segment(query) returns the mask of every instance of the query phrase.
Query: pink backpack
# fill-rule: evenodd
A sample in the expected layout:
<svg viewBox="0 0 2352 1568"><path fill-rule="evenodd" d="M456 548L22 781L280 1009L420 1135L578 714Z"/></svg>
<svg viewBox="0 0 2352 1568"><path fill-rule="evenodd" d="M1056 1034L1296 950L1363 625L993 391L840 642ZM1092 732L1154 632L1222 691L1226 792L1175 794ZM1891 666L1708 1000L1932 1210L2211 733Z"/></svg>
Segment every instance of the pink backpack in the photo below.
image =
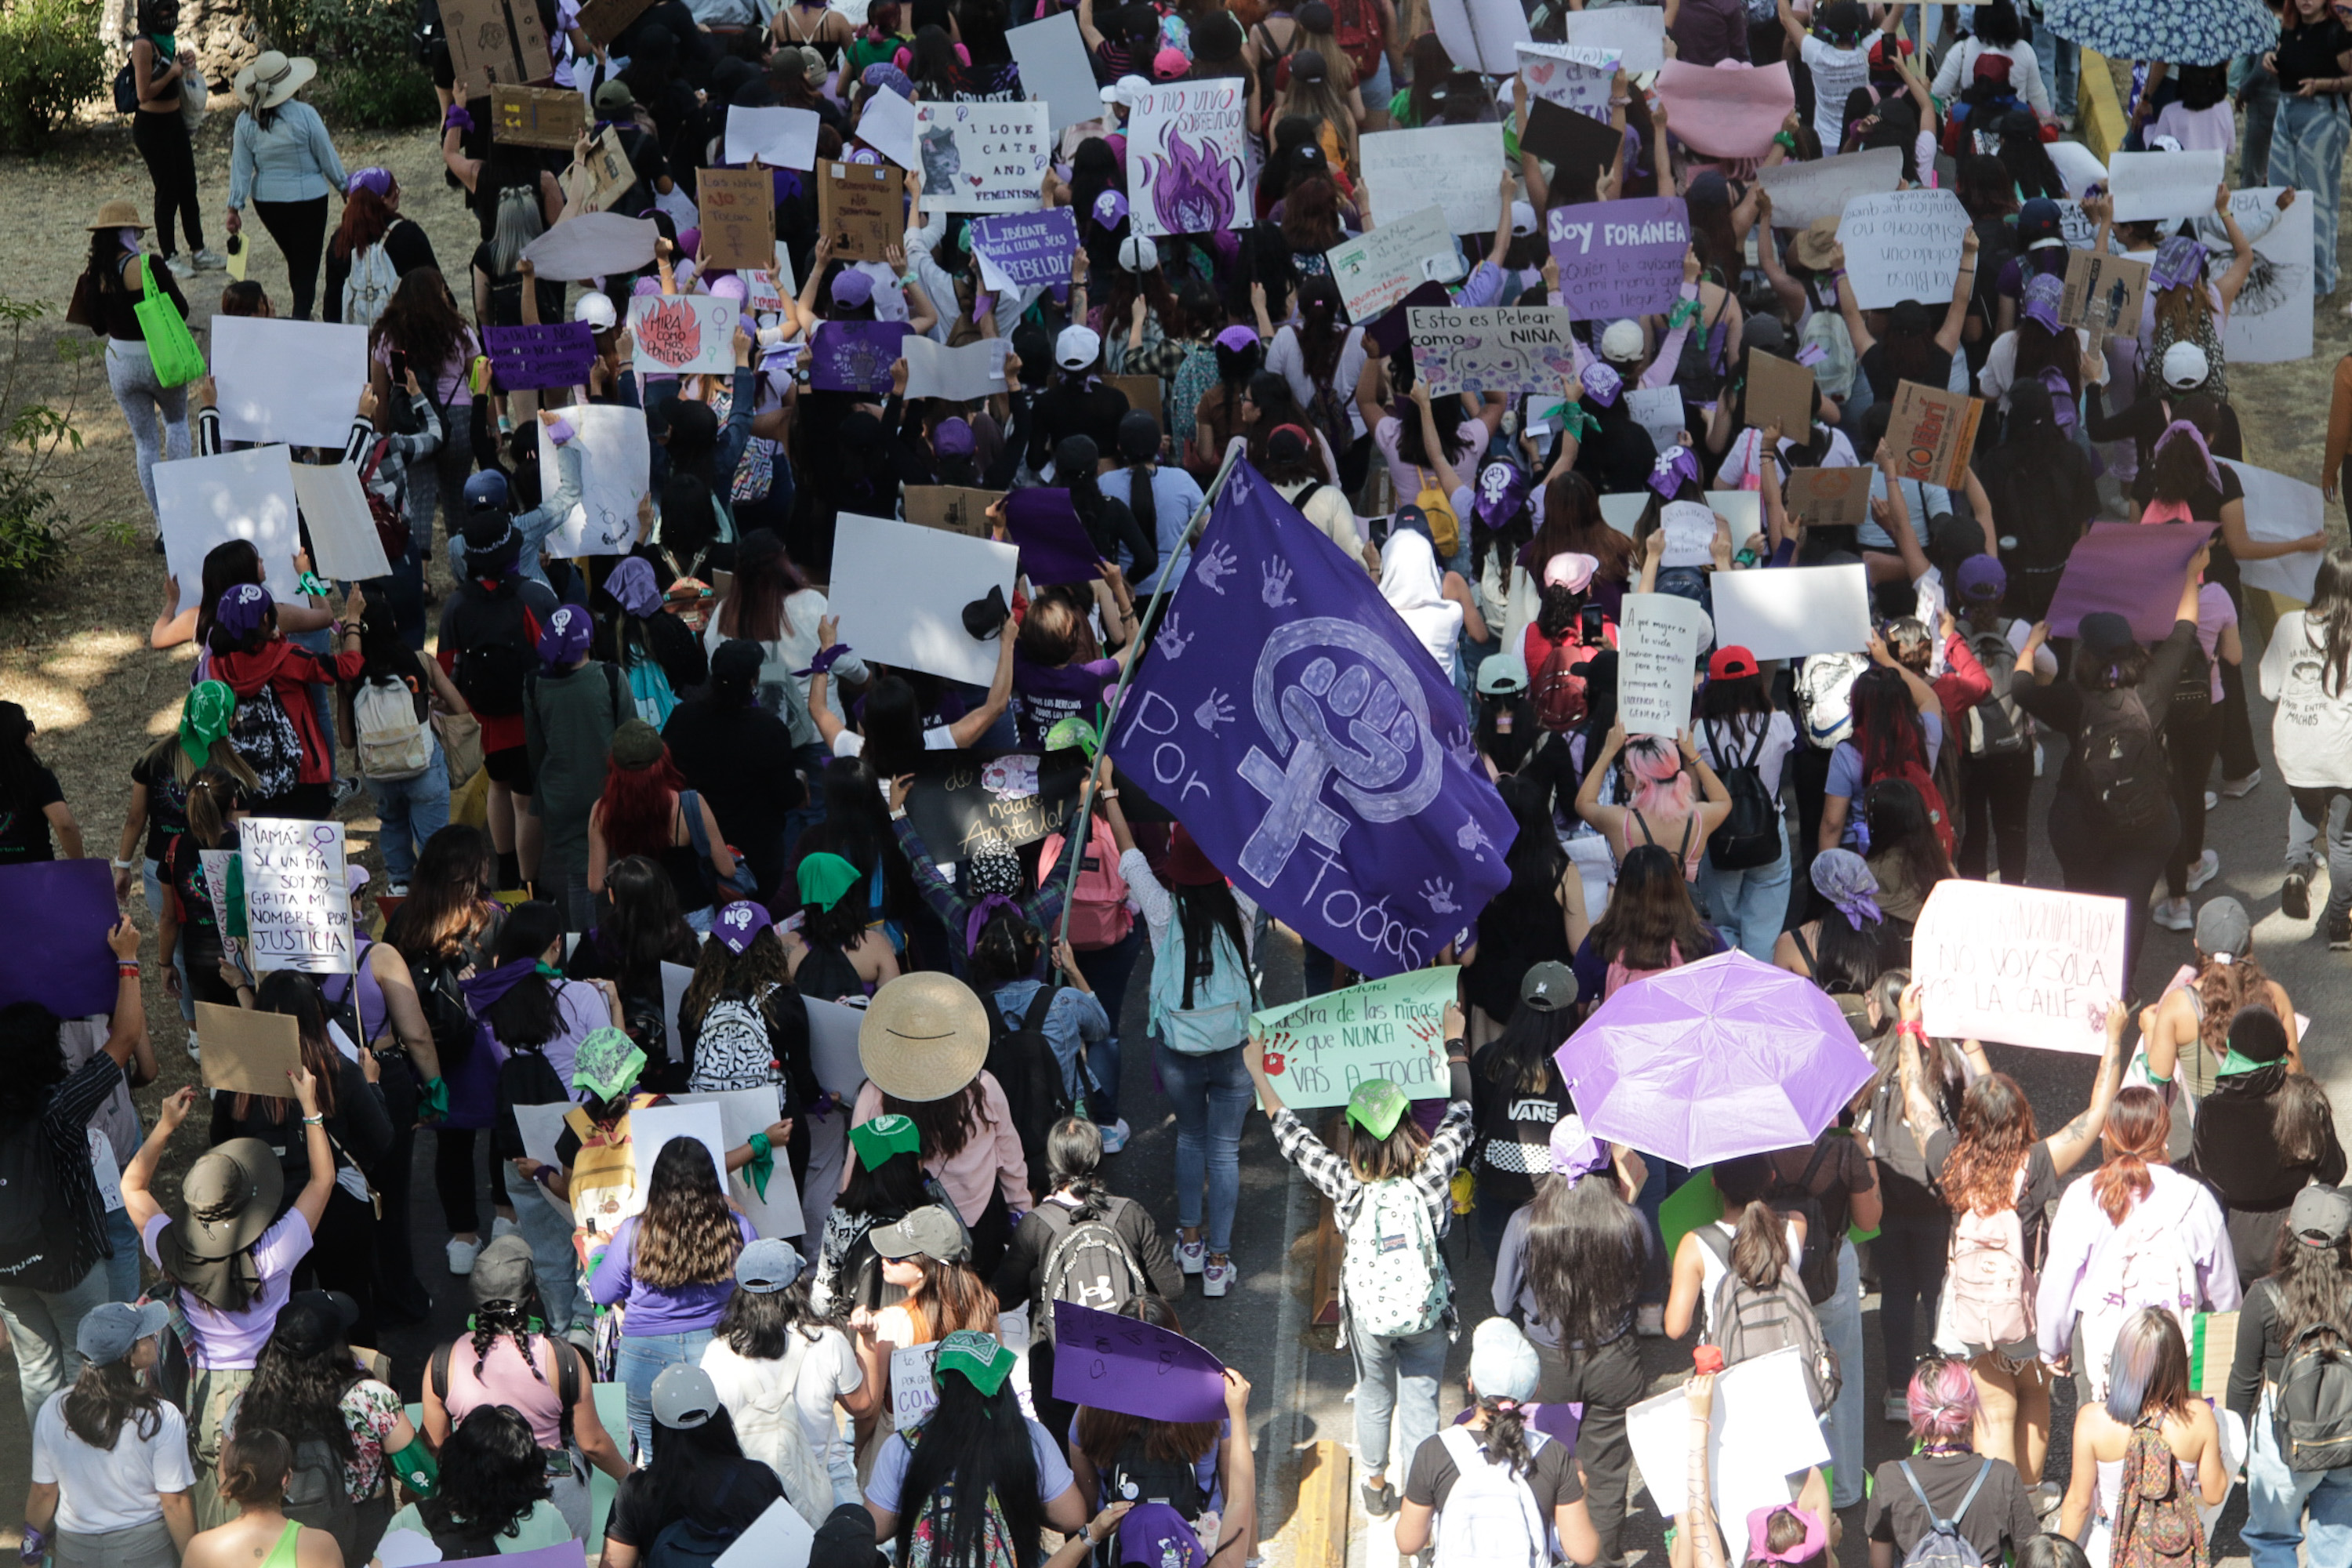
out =
<svg viewBox="0 0 2352 1568"><path fill-rule="evenodd" d="M1108 823L1097 816L1093 820L1073 890L1068 931L1069 942L1076 951L1099 951L1115 945L1128 935L1133 925L1133 915L1128 905L1129 886L1118 869L1118 853ZM1040 855L1038 879L1043 886L1057 860L1065 838L1057 835L1047 840Z"/></svg>
<svg viewBox="0 0 2352 1568"><path fill-rule="evenodd" d="M1979 1214L1972 1205L1957 1215L1948 1245L1947 1275L1950 1332L1971 1347L1993 1348L2032 1339L2035 1332L2036 1272L2026 1258L2022 1222L2015 1203L2022 1195L2024 1172L2021 1166L2017 1175L2017 1194L2011 1205L1991 1215Z"/></svg>

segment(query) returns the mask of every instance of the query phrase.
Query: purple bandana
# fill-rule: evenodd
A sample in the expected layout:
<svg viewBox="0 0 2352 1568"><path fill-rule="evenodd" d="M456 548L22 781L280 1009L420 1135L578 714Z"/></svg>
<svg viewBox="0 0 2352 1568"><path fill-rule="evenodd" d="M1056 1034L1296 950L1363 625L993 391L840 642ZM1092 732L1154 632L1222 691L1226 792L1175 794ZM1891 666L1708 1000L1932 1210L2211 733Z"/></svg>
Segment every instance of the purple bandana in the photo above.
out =
<svg viewBox="0 0 2352 1568"><path fill-rule="evenodd" d="M1479 473L1475 514L1479 524L1491 531L1502 527L1525 503L1528 489L1528 478L1509 462L1496 461L1487 464Z"/></svg>
<svg viewBox="0 0 2352 1568"><path fill-rule="evenodd" d="M244 584L229 589L222 595L215 606L215 622L234 638L241 640L260 629L275 603L268 589L257 584Z"/></svg>
<svg viewBox="0 0 2352 1568"><path fill-rule="evenodd" d="M2150 287L2161 291L2195 280L2203 272L2207 254L2201 243L2189 236L2174 236L2161 242L2151 268Z"/></svg>
<svg viewBox="0 0 2352 1568"><path fill-rule="evenodd" d="M717 937L733 952L739 956L748 950L761 931L772 926L772 917L764 907L753 901L740 900L729 904L721 910L712 922L711 934Z"/></svg>
<svg viewBox="0 0 2352 1568"><path fill-rule="evenodd" d="M1849 922L1853 930L1861 930L1865 917L1874 923L1884 921L1877 900L1878 884L1863 858L1848 849L1833 848L1818 854L1810 871L1813 885Z"/></svg>
<svg viewBox="0 0 2352 1568"><path fill-rule="evenodd" d="M2168 443L2178 438L2186 438L2195 447L2200 458L2209 481L2217 490L2221 488L2217 468L2201 432L2189 421L2176 419L2170 423L2154 443L2151 457L2158 456Z"/></svg>
<svg viewBox="0 0 2352 1568"><path fill-rule="evenodd" d="M2020 314L2036 321L2053 333L2060 330L2060 309L2064 290L2063 279L2055 274L2036 274L2024 287L2020 304Z"/></svg>
<svg viewBox="0 0 2352 1568"><path fill-rule="evenodd" d="M1612 407L1618 403L1623 388L1623 378L1615 369L1604 363L1596 362L1584 366L1581 380L1585 393L1602 407Z"/></svg>
<svg viewBox="0 0 2352 1568"><path fill-rule="evenodd" d="M1648 482L1650 488L1663 498L1673 500L1685 481L1695 483L1700 480L1700 469L1695 455L1689 448L1677 444L1657 458Z"/></svg>

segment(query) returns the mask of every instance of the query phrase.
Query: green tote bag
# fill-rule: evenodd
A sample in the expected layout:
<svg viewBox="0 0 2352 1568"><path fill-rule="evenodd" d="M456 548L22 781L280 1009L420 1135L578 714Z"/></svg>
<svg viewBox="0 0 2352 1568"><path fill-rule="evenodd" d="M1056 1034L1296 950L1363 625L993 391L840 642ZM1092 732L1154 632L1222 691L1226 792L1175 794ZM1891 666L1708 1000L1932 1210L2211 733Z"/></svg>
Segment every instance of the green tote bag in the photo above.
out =
<svg viewBox="0 0 2352 1568"><path fill-rule="evenodd" d="M158 287L152 276L152 257L141 257L143 296L133 309L160 384L167 388L183 385L205 374L205 362L186 322L167 292Z"/></svg>

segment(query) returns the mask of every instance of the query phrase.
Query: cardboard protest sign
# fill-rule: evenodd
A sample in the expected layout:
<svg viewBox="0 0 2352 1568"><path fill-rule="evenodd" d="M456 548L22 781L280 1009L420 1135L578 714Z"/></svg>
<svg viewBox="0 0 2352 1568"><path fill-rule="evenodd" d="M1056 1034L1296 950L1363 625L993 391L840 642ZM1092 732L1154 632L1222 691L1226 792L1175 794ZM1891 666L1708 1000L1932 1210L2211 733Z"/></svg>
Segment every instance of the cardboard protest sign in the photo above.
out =
<svg viewBox="0 0 2352 1568"><path fill-rule="evenodd" d="M1782 488L1783 504L1790 515L1811 526L1858 526L1868 519L1873 468L1860 466L1792 469Z"/></svg>
<svg viewBox="0 0 2352 1568"><path fill-rule="evenodd" d="M2152 268L2148 262L2084 250L2070 251L2059 315L2062 325L2090 329L2094 342L2105 336L2137 338L2139 334L2143 305Z"/></svg>
<svg viewBox="0 0 2352 1568"><path fill-rule="evenodd" d="M585 0L579 12L579 25L593 44L608 46L653 4L653 0Z"/></svg>
<svg viewBox="0 0 2352 1568"><path fill-rule="evenodd" d="M525 247L523 255L532 260L538 277L544 281L579 281L601 276L628 274L652 262L660 231L653 219L602 212L566 216Z"/></svg>
<svg viewBox="0 0 2352 1568"><path fill-rule="evenodd" d="M1849 202L1855 197L1895 192L1901 182L1902 156L1899 149L1888 147L1808 161L1790 161L1759 168L1759 178L1771 202L1771 222L1775 229L1801 229L1820 219L1842 217Z"/></svg>
<svg viewBox="0 0 2352 1568"><path fill-rule="evenodd" d="M814 1530L788 1498L779 1497L714 1561L713 1568L806 1568L816 1539Z"/></svg>
<svg viewBox="0 0 2352 1568"><path fill-rule="evenodd" d="M299 504L309 532L314 566L326 579L342 582L364 582L388 575L392 569L355 466L341 463L327 465L294 464L290 471Z"/></svg>
<svg viewBox="0 0 2352 1568"><path fill-rule="evenodd" d="M898 345L908 365L908 398L936 397L962 402L992 396L1006 391L1003 367L1010 343L1002 337L980 341L953 350L920 334L908 333Z"/></svg>
<svg viewBox="0 0 2352 1568"><path fill-rule="evenodd" d="M447 41L457 89L456 97L460 103L488 94L499 85L536 81L551 76L552 62L544 27L533 0L443 0L440 8L443 33Z"/></svg>
<svg viewBox="0 0 2352 1568"><path fill-rule="evenodd" d="M1949 878L1935 886L1919 915L1912 943L1913 974L1922 987L1923 1020L1929 1034L2093 1055L2105 1050L2105 1007L2129 987L2125 958L2127 921L2124 900Z"/></svg>
<svg viewBox="0 0 2352 1568"><path fill-rule="evenodd" d="M853 1100L866 1079L856 1044L865 1009L812 997L804 999L810 1023L812 1068L821 1087L835 1093L845 1100Z"/></svg>
<svg viewBox="0 0 2352 1568"><path fill-rule="evenodd" d="M211 362L223 439L341 449L348 436L368 374L367 327L283 319L221 315L213 318Z"/></svg>
<svg viewBox="0 0 2352 1568"><path fill-rule="evenodd" d="M1035 842L1058 830L1075 806L1087 769L1084 752L1072 748L1043 753L1035 750L992 752L940 751L926 753L918 763L906 810L927 848L941 860L963 858L992 846L1013 849Z"/></svg>
<svg viewBox="0 0 2352 1568"><path fill-rule="evenodd" d="M1697 653L1707 616L1696 602L1676 595L1627 594L1621 617L1618 679L1619 719L1628 735L1675 736L1689 726Z"/></svg>
<svg viewBox="0 0 2352 1568"><path fill-rule="evenodd" d="M198 1001L196 1029L205 1045L200 1074L205 1089L289 1099L295 1095L289 1074L301 1064L299 1025L293 1015L267 1013Z"/></svg>
<svg viewBox="0 0 2352 1568"><path fill-rule="evenodd" d="M2108 159L2108 184L2116 223L2195 218L2212 211L2217 190L2224 180L2225 153L2217 149L2206 151L2115 153Z"/></svg>
<svg viewBox="0 0 2352 1568"><path fill-rule="evenodd" d="M586 126L586 101L579 92L569 89L501 85L492 89L491 126L493 141L502 144L571 151Z"/></svg>
<svg viewBox="0 0 2352 1568"><path fill-rule="evenodd" d="M985 216L972 219L969 226L973 253L982 268L982 282L994 292L1032 285L1047 286L1069 281L1078 242L1076 215L1070 207L1055 207L1035 212Z"/></svg>
<svg viewBox="0 0 2352 1568"><path fill-rule="evenodd" d="M1801 438L1811 429L1817 404L1813 370L1809 367L1759 349L1748 354L1748 378L1746 394L1746 416L1748 422L1760 429L1778 422L1783 432Z"/></svg>
<svg viewBox="0 0 2352 1568"><path fill-rule="evenodd" d="M562 321L538 325L488 326L483 329L484 346L499 387L504 390L585 387L596 355L593 330L585 321Z"/></svg>
<svg viewBox="0 0 2352 1568"><path fill-rule="evenodd" d="M1019 69L1021 85L1031 100L1047 104L1049 130L1056 135L1067 126L1100 117L1102 107L1089 57L1074 11L1060 11L1040 21L1010 29L1005 38Z"/></svg>
<svg viewBox="0 0 2352 1568"><path fill-rule="evenodd" d="M2326 531L2326 504L2318 487L2228 458L2215 459L2237 475L2244 489L2243 510L2248 534L2254 540L2268 542L2297 542ZM2316 568L2324 552L2305 551L2284 555L2239 562L2242 582L2305 605L2314 597Z"/></svg>
<svg viewBox="0 0 2352 1568"><path fill-rule="evenodd" d="M1583 115L1597 122L1605 122L1610 115L1615 72L1622 56L1620 51L1568 45L1526 42L1514 45L1517 72L1528 88L1530 116L1535 103L1543 102Z"/></svg>
<svg viewBox="0 0 2352 1568"><path fill-rule="evenodd" d="M0 866L0 950L10 956L0 967L0 1007L26 1001L37 1002L62 1019L111 1013L118 993L116 961L106 939L118 915L111 877L100 859L81 858Z"/></svg>
<svg viewBox="0 0 2352 1568"><path fill-rule="evenodd" d="M2314 225L2316 205L2308 192L2298 192L2284 210L2275 204L2284 192L2275 186L2232 191L2230 205L2257 256L2253 270L2222 324L2222 346L2230 364L2289 362L2308 358L2314 351ZM2229 249L2214 250L2209 242L2208 275L2217 278L2231 265Z"/></svg>
<svg viewBox="0 0 2352 1568"><path fill-rule="evenodd" d="M633 297L625 318L639 353L653 363L639 365L639 374L731 374L735 363L733 342L739 316L737 301L719 295L653 294Z"/></svg>
<svg viewBox="0 0 2352 1568"><path fill-rule="evenodd" d="M1223 1419L1225 1407L1223 1362L1203 1347L1170 1329L1062 1299L1052 1303L1055 1365L1051 1397L1076 1405L1153 1420L1178 1423L1211 1422ZM1111 1280L1099 1280L1100 1299L1108 1304L1113 1293ZM1096 1288L1081 1279L1080 1293L1091 1295Z"/></svg>
<svg viewBox="0 0 2352 1568"><path fill-rule="evenodd" d="M239 837L250 951L256 973L286 969L312 973L349 973L355 951L345 870L344 830L341 822L253 817L245 820Z"/></svg>
<svg viewBox="0 0 2352 1568"><path fill-rule="evenodd" d="M2215 532L2217 525L2201 522L2171 523L2160 526L2095 521L2069 553L2045 618L2053 635L2064 637L2078 634L2084 616L2101 611L2117 612L2131 623L2135 637L2147 646L2161 640L2173 627L2188 564Z"/></svg>
<svg viewBox="0 0 2352 1568"><path fill-rule="evenodd" d="M1861 195L1849 198L1838 228L1848 276L1854 287L1857 303L1864 310L1885 310L1908 300L1933 306L1948 300L1958 274L1963 238L1970 227L1968 215L1952 190L1935 189Z"/></svg>
<svg viewBox="0 0 2352 1568"><path fill-rule="evenodd" d="M1669 310L1677 300L1682 284L1682 261L1691 241L1687 208L1682 198L1643 198L1554 207L1547 215L1547 240L1559 267L1561 303L1578 318L1607 321Z"/></svg>
<svg viewBox="0 0 2352 1568"><path fill-rule="evenodd" d="M1046 109L1041 103L925 103L917 106L917 136L927 208L935 211L988 213L1034 209L1050 154Z"/></svg>
<svg viewBox="0 0 2352 1568"><path fill-rule="evenodd" d="M581 452L582 500L548 539L551 552L575 557L627 553L638 539L640 505L650 493L650 448L643 410L622 405L600 404L568 406L559 412L576 430L572 444ZM542 475L558 473L557 452L543 423L537 433Z"/></svg>
<svg viewBox="0 0 2352 1568"><path fill-rule="evenodd" d="M1857 563L1712 574L1710 581L1717 644L1746 646L1759 662L1822 653L1860 651L1868 646L1871 625L1865 567Z"/></svg>
<svg viewBox="0 0 2352 1568"><path fill-rule="evenodd" d="M1130 220L1135 233L1149 237L1219 232L1252 225L1252 157L1246 131L1247 83L1236 77L1158 85L1135 94L1127 129L1130 181Z"/></svg>
<svg viewBox="0 0 2352 1568"><path fill-rule="evenodd" d="M1442 966L1412 971L1252 1015L1250 1033L1264 1042L1265 1068L1287 1105L1302 1110L1344 1104L1360 1082L1386 1078L1414 1097L1443 1096L1446 1080L1442 1023L1444 1006L1455 998L1458 967Z"/></svg>
<svg viewBox="0 0 2352 1568"><path fill-rule="evenodd" d="M1431 25L1456 69L1507 77L1517 70L1517 45L1532 40L1525 12L1517 0L1430 0Z"/></svg>
<svg viewBox="0 0 2352 1568"><path fill-rule="evenodd" d="M1576 369L1576 348L1569 310L1555 308L1412 308L1407 313L1416 375L1427 381L1433 395L1502 392L1515 394L1556 391Z"/></svg>
<svg viewBox="0 0 2352 1568"><path fill-rule="evenodd" d="M1626 5L1563 13L1559 17L1568 45L1613 50L1621 54L1620 68L1630 76L1664 68L1664 15L1661 6Z"/></svg>
<svg viewBox="0 0 2352 1568"><path fill-rule="evenodd" d="M1788 1504L1788 1477L1828 1462L1828 1451L1820 1423L1811 1410L1798 1347L1790 1346L1739 1363L1717 1376L1709 1426L1708 1470L1717 1517L1743 1521L1754 1509ZM1680 1387L1633 1406L1627 1413L1627 1439L1660 1513L1677 1516L1687 1507L1686 1462L1691 1418L1687 1396Z"/></svg>
<svg viewBox="0 0 2352 1568"><path fill-rule="evenodd" d="M1371 132L1360 138L1360 156L1371 221L1377 226L1390 217L1421 211L1435 195L1444 208L1447 234L1492 232L1500 218L1498 186L1503 166L1502 125L1491 122Z"/></svg>
<svg viewBox="0 0 2352 1568"><path fill-rule="evenodd" d="M1674 134L1696 150L1712 157L1735 158L1759 157L1770 149L1773 137L1794 107L1793 85L1786 61L1777 61L1748 70L1720 70L1676 60L1665 63L1656 83L1656 93L1668 109Z"/></svg>
<svg viewBox="0 0 2352 1568"><path fill-rule="evenodd" d="M987 511L1006 493L966 487L936 485L903 487L902 493L903 509L908 522L944 530L974 538L988 538L992 527Z"/></svg>
<svg viewBox="0 0 2352 1568"><path fill-rule="evenodd" d="M820 159L816 170L821 234L833 237L836 259L886 261L887 250L900 244L904 230L904 172L885 164L839 163Z"/></svg>
<svg viewBox="0 0 2352 1568"><path fill-rule="evenodd" d="M607 124L592 142L585 160L576 160L562 175L566 215L606 211L635 184L638 177L623 147L615 127Z"/></svg>
<svg viewBox="0 0 2352 1568"><path fill-rule="evenodd" d="M904 1433L920 1426L939 1402L934 1377L934 1366L940 1342L935 1341L922 1344L896 1347L892 1353L890 1399L894 1428Z"/></svg>
<svg viewBox="0 0 2352 1568"><path fill-rule="evenodd" d="M814 111L801 108L730 106L727 110L723 155L729 164L747 164L756 160L770 167L805 171L814 168L820 118Z"/></svg>
<svg viewBox="0 0 2352 1568"><path fill-rule="evenodd" d="M723 269L761 268L772 264L776 237L773 177L764 169L703 168L698 171L698 201L701 217L699 251L702 262L708 267Z"/></svg>
<svg viewBox="0 0 2352 1568"><path fill-rule="evenodd" d="M892 369L909 333L906 321L826 321L819 323L809 348L812 389L887 394L892 385Z"/></svg>
<svg viewBox="0 0 2352 1568"><path fill-rule="evenodd" d="M1906 380L1899 383L1885 437L1897 454L1896 475L1952 489L1964 489L1968 466L1984 407L1984 401Z"/></svg>
<svg viewBox="0 0 2352 1568"><path fill-rule="evenodd" d="M1552 164L1565 185L1584 192L1588 178L1596 181L1613 168L1622 141L1622 133L1606 121L1543 100L1531 100L1520 142L1522 150Z"/></svg>
<svg viewBox="0 0 2352 1568"><path fill-rule="evenodd" d="M861 657L983 686L992 679L999 657L997 641L976 641L962 625L962 606L999 587L1009 605L1020 552L1013 544L962 537L903 522L844 513L838 521L830 605L845 640L857 647Z"/></svg>

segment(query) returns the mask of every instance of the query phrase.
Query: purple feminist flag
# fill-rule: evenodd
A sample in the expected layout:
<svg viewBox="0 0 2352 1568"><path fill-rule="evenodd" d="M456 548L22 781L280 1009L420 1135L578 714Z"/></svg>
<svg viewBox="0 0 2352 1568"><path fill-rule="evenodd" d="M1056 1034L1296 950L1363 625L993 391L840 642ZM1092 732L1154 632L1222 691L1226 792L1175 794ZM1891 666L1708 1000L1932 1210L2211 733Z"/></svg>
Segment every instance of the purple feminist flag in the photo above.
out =
<svg viewBox="0 0 2352 1568"><path fill-rule="evenodd" d="M0 1006L24 1001L37 1002L63 1019L110 1013L117 995L116 961L106 939L119 913L110 874L98 859L68 859L0 867L0 950L9 956L0 966Z"/></svg>
<svg viewBox="0 0 2352 1568"><path fill-rule="evenodd" d="M1032 487L1012 491L1007 501L1006 529L1013 542L1020 547L1020 569L1038 586L1093 583L1099 575L1097 552L1076 513L1066 488Z"/></svg>
<svg viewBox="0 0 2352 1568"><path fill-rule="evenodd" d="M1217 868L1307 940L1370 979L1426 964L1509 879L1503 858L1517 828L1478 762L1460 697L1448 677L1363 571L1244 462L1234 467L1111 728L1113 759L1184 823Z"/></svg>
<svg viewBox="0 0 2352 1568"><path fill-rule="evenodd" d="M1042 211L975 216L970 224L972 249L989 277L984 279L992 289L1000 290L1032 285L1052 285L1069 282L1078 241L1076 213L1069 207L1052 207Z"/></svg>
<svg viewBox="0 0 2352 1568"><path fill-rule="evenodd" d="M491 326L484 330L484 344L499 387L504 391L585 386L596 353L593 328L584 321L506 327Z"/></svg>
<svg viewBox="0 0 2352 1568"><path fill-rule="evenodd" d="M1056 1352L1051 1396L1065 1402L1145 1419L1179 1423L1215 1422L1226 1414L1223 1364L1211 1352L1179 1333L1144 1321L1062 1300L1054 1301L1053 1335Z"/></svg>
<svg viewBox="0 0 2352 1568"><path fill-rule="evenodd" d="M1548 245L1559 268L1559 298L1552 303L1567 306L1578 319L1606 321L1671 310L1680 293L1683 259L1691 241L1687 208L1682 197L1633 199L1555 207L1546 215Z"/></svg>
<svg viewBox="0 0 2352 1568"><path fill-rule="evenodd" d="M811 351L811 388L817 390L864 392L887 395L891 389L893 363L900 357L901 341L909 329L905 321L824 321L816 328Z"/></svg>

